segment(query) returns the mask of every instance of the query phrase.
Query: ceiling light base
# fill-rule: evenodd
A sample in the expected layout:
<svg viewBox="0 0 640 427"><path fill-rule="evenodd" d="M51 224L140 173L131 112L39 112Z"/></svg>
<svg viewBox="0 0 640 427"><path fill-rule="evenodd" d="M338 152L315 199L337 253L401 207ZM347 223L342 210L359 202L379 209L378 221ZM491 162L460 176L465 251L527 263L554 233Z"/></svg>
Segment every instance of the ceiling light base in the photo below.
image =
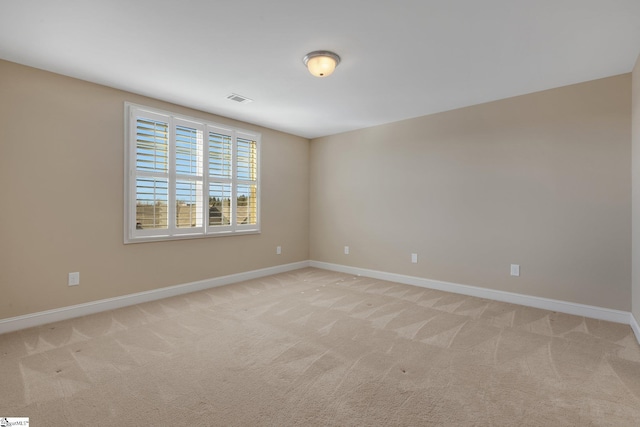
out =
<svg viewBox="0 0 640 427"><path fill-rule="evenodd" d="M311 74L317 77L326 77L332 74L335 69L340 62L341 58L336 54L329 51L320 50L308 53L303 59L305 65Z"/></svg>

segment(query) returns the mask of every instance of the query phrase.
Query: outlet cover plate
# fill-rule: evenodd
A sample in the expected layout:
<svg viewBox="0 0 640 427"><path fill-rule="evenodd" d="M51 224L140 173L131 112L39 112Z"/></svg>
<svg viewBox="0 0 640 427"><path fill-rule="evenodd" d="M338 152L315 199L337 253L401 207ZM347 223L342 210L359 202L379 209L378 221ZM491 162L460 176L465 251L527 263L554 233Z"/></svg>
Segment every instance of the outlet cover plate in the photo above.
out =
<svg viewBox="0 0 640 427"><path fill-rule="evenodd" d="M511 264L510 270L511 276L520 276L520 265L516 264Z"/></svg>
<svg viewBox="0 0 640 427"><path fill-rule="evenodd" d="M72 272L68 274L68 286L75 286L79 285L80 281L80 279L79 272Z"/></svg>

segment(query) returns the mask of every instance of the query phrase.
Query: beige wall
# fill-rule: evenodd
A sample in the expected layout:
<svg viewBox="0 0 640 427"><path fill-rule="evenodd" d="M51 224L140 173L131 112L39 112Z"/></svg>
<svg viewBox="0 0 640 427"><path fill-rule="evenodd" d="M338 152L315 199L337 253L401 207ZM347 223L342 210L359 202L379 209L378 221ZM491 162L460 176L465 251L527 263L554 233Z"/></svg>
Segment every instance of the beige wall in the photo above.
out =
<svg viewBox="0 0 640 427"><path fill-rule="evenodd" d="M629 311L631 307L631 75L628 74L313 140L311 144L310 188L311 200L311 259L322 261ZM509 277L510 263L521 264L521 277ZM419 253L419 264L410 264L410 253ZM343 255L344 245L350 245L351 255Z"/></svg>
<svg viewBox="0 0 640 427"><path fill-rule="evenodd" d="M207 114L121 91L6 62L0 61L0 265L0 319L112 297L308 259L309 202L308 185L309 142L305 139ZM123 165L124 101L146 105L262 132L262 181L261 234L241 236L123 245ZM67 273L80 271L82 283L77 287L67 287ZM275 255L276 244L283 246L282 256Z"/></svg>
<svg viewBox="0 0 640 427"><path fill-rule="evenodd" d="M640 56L639 56L632 73L632 133L633 187L633 247L632 308L632 312L637 322L640 322Z"/></svg>
<svg viewBox="0 0 640 427"><path fill-rule="evenodd" d="M310 259L564 300L628 311L631 307L631 79L629 74L314 140L311 144L305 139L0 60L0 228L0 319L234 273ZM125 100L262 132L262 234L255 235L123 245L123 104ZM639 123L639 67L634 70L634 123ZM69 288L66 284L68 271L81 272L81 286ZM634 280L633 311L640 320L640 289ZM510 263L521 264L521 278L508 277ZM419 253L419 264L410 264L410 252ZM640 144L638 126L634 127L634 144ZM283 255L275 256L275 245L283 245ZM343 245L351 246L351 255L343 255Z"/></svg>

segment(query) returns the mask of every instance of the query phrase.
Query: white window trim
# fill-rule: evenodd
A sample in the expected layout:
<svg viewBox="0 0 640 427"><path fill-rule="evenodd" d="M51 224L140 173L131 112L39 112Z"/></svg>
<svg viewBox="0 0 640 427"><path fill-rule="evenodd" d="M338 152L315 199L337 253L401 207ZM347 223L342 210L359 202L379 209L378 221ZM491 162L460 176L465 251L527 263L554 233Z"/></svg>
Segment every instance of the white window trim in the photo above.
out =
<svg viewBox="0 0 640 427"><path fill-rule="evenodd" d="M124 175L124 244L215 237L260 233L260 213L261 207L260 186L261 133L251 131L137 104L125 102ZM146 117L166 121L169 125L170 140L169 145L169 170L166 176L169 181L168 214L168 229L136 230L136 177L142 175L154 176L160 173L142 172L136 170L136 138L135 113L143 111ZM183 229L175 227L175 205L176 195L175 140L175 130L176 122L203 130L203 153L202 176L203 186L202 227ZM224 181L232 184L231 211L232 224L225 226L209 226L209 187L210 181L208 164L209 154L208 136L210 131L226 134L232 136L232 177L228 179L216 178L216 182ZM250 139L256 142L256 162L257 166L256 181L256 224L237 224L237 186L249 182L238 178L236 174L237 148L237 137Z"/></svg>

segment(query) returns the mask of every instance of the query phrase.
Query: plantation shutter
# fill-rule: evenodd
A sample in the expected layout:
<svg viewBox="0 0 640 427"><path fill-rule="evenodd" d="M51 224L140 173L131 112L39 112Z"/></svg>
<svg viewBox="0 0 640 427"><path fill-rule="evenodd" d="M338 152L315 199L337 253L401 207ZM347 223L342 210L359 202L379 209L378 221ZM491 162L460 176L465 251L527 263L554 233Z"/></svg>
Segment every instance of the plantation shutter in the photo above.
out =
<svg viewBox="0 0 640 427"><path fill-rule="evenodd" d="M258 211L258 176L257 172L258 162L257 140L251 135L238 133L236 140L237 148L237 169L236 173L237 185L237 192L236 196L237 208L237 212L236 219L238 228L250 228L257 225Z"/></svg>
<svg viewBox="0 0 640 427"><path fill-rule="evenodd" d="M242 233L260 233L259 216L259 154L260 134L203 121L141 106L126 103L127 131L125 158L125 243L143 242Z"/></svg>
<svg viewBox="0 0 640 427"><path fill-rule="evenodd" d="M179 119L175 119L175 210L175 225L179 234L187 233L202 232L204 226L203 222L204 208L203 191L204 183L203 170L204 148L204 126Z"/></svg>
<svg viewBox="0 0 640 427"><path fill-rule="evenodd" d="M168 226L169 178L169 124L167 118L151 113L142 115L142 111L135 115L135 222L136 230L145 233L141 230L166 230Z"/></svg>
<svg viewBox="0 0 640 427"><path fill-rule="evenodd" d="M233 194L232 174L233 166L233 144L232 131L225 129L208 126L208 179L209 187L208 196L209 200L208 223L211 232L227 231L232 230L233 224L232 218L233 208L232 198Z"/></svg>

